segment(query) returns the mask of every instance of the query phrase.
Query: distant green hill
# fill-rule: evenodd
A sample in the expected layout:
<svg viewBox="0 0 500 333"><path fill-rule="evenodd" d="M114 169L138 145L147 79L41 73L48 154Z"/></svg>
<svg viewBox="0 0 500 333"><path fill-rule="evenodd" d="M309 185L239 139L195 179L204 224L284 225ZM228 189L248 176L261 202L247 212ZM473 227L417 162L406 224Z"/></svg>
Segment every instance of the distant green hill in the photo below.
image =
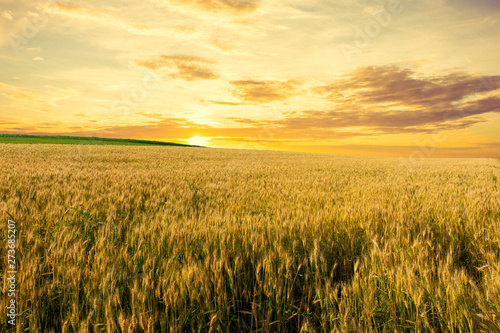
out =
<svg viewBox="0 0 500 333"><path fill-rule="evenodd" d="M0 143L38 144L67 144L90 145L124 145L147 146L172 146L195 147L201 147L199 146L189 145L176 143L157 141L126 139L103 138L97 137L87 137L51 135L36 135L14 134L0 134Z"/></svg>

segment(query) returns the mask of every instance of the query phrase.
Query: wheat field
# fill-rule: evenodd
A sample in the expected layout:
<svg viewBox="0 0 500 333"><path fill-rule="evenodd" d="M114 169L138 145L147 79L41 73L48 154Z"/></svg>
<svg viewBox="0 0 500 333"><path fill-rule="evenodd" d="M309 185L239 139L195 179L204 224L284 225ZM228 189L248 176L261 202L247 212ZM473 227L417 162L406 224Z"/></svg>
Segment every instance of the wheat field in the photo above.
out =
<svg viewBox="0 0 500 333"><path fill-rule="evenodd" d="M18 317L15 332L500 332L500 161L492 159L429 159L413 161L394 158L373 158L262 151L166 147L41 145L0 145L1 273L6 281L7 219L17 221ZM0 307L0 331L8 328L5 306ZM2 285L2 303L6 297L6 285Z"/></svg>

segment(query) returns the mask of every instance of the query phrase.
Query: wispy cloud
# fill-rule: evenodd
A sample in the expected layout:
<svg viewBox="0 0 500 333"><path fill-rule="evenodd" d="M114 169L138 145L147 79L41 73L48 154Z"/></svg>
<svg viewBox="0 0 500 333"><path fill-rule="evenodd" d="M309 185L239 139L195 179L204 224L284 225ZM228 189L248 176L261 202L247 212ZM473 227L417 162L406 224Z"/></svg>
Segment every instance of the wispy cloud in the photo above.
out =
<svg viewBox="0 0 500 333"><path fill-rule="evenodd" d="M118 9L111 7L101 8L89 6L84 6L66 3L58 3L56 7L49 7L47 10L60 15L87 20L91 20L123 30L136 35L167 36L181 36L184 34L191 34L195 32L194 28L188 26L176 25L172 26L166 25L157 25L139 24L133 23L118 17L119 12Z"/></svg>
<svg viewBox="0 0 500 333"><path fill-rule="evenodd" d="M448 107L467 96L495 90L500 87L500 76L481 76L463 72L452 72L426 76L417 72L413 69L400 67L395 65L367 67L360 68L346 74L339 79L329 84L319 87L316 91L333 101L345 103L355 101L359 104L381 105L383 104L410 107L435 108L444 106Z"/></svg>
<svg viewBox="0 0 500 333"><path fill-rule="evenodd" d="M73 89L69 88L63 88L48 86L46 88L47 92L42 92L34 90L3 83L0 83L0 94L13 101L17 107L24 110L45 112L49 111L56 106L58 101L68 99L79 95L79 93Z"/></svg>
<svg viewBox="0 0 500 333"><path fill-rule="evenodd" d="M228 137L244 139L250 142L257 142L263 139L263 135L267 135L267 139L277 142L281 140L302 140L321 139L328 138L337 139L372 135L368 133L340 132L325 130L311 131L307 129L299 129L281 128L263 123L259 123L253 126L216 127L214 126L197 124L187 119L177 118L165 118L152 123L137 125L107 127L100 130L110 137L128 137L151 138L170 138L187 139L195 135L214 138L221 137Z"/></svg>
<svg viewBox="0 0 500 333"><path fill-rule="evenodd" d="M330 110L307 110L291 114L284 119L276 121L279 125L295 128L338 128L359 126L382 132L425 132L437 130L468 127L483 120L478 117L472 117L487 113L500 111L500 98L498 92L500 85L500 76L483 76L462 72L452 72L433 75L424 75L412 69L392 66L366 67L355 70L330 83L316 88L315 92L327 99L331 104Z"/></svg>
<svg viewBox="0 0 500 333"><path fill-rule="evenodd" d="M233 44L229 42L223 41L217 38L216 38L214 39L213 39L208 42L203 43L204 46L210 49L222 54L237 55L250 55L250 53L246 51L245 51L240 47Z"/></svg>
<svg viewBox="0 0 500 333"><path fill-rule="evenodd" d="M216 79L219 77L210 66L215 62L207 58L179 55L169 56L165 55L161 55L157 59L151 60L136 60L135 63L139 66L158 71L164 68L171 70L166 75L172 78L179 78L187 81Z"/></svg>
<svg viewBox="0 0 500 333"><path fill-rule="evenodd" d="M278 81L276 80L265 80L261 81L255 80L237 80L230 82L231 87L230 89L233 95L243 101L249 103L267 103L275 101L283 101L289 98L297 95L300 91L301 81L297 80Z"/></svg>
<svg viewBox="0 0 500 333"><path fill-rule="evenodd" d="M154 0L152 1L162 5L169 5L180 6L190 10L194 10L203 12L218 13L222 12L237 15L247 14L256 11L261 1L255 0Z"/></svg>
<svg viewBox="0 0 500 333"><path fill-rule="evenodd" d="M234 102L222 101L212 100L208 100L205 102L207 102L214 104L230 106L235 106L246 105L246 103ZM203 101L204 103L205 101L204 99Z"/></svg>
<svg viewBox="0 0 500 333"><path fill-rule="evenodd" d="M8 10L4 10L1 12L1 16L5 19L9 21L13 21L13 18L12 11Z"/></svg>

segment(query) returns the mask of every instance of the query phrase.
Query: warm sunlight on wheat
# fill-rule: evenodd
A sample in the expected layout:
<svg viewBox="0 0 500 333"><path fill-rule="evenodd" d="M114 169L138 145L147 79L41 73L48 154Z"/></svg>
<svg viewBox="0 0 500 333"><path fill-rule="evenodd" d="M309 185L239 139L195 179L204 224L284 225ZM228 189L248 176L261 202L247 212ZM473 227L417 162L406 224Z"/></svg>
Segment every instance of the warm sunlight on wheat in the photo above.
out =
<svg viewBox="0 0 500 333"><path fill-rule="evenodd" d="M217 150L200 148L97 146L85 150L68 145L0 145L0 205L5 222L11 214L18 224L18 332L416 332L498 332L500 323L500 161L491 159L434 159L415 161L262 151ZM0 308L0 326L6 327L6 309ZM6 262L2 261L1 272L5 281ZM1 259L6 258L6 246L0 248ZM2 227L2 245L8 235Z"/></svg>

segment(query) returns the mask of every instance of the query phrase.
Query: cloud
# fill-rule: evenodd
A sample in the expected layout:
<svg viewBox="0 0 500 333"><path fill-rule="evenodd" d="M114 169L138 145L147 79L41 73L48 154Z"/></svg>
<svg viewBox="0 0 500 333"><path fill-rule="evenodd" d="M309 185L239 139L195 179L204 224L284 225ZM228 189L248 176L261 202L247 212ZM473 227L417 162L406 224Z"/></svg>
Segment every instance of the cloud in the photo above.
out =
<svg viewBox="0 0 500 333"><path fill-rule="evenodd" d="M34 99L40 95L40 94L34 91L28 89L15 86L3 83L0 83L0 94L12 99L20 99L24 100L25 99L30 100Z"/></svg>
<svg viewBox="0 0 500 333"><path fill-rule="evenodd" d="M346 131L340 132L329 129L322 129L318 130L282 128L262 122L255 122L251 124L240 124L236 122L236 126L218 127L194 123L193 121L183 118L159 118L147 123L116 126L97 126L93 129L81 127L65 127L60 124L38 126L26 126L26 124L19 124L8 126L0 126L1 131L11 133L38 134L42 131L68 135L110 137L108 138L131 138L177 140L184 140L196 136L209 137L213 140L220 138L234 138L234 142L250 142L253 146L271 142L278 144L288 140L296 142L329 138L334 139L340 139L372 135L368 133L359 133ZM86 117L82 113L74 116Z"/></svg>
<svg viewBox="0 0 500 333"><path fill-rule="evenodd" d="M255 120L243 118L237 117L227 117L226 119L230 120L237 123L241 123L251 125L257 125L262 123L262 121Z"/></svg>
<svg viewBox="0 0 500 333"><path fill-rule="evenodd" d="M0 95L4 96L8 99L14 102L14 106L19 109L22 110L39 111L46 112L51 110L54 104L49 101L48 96L38 91L3 83L0 83Z"/></svg>
<svg viewBox="0 0 500 333"><path fill-rule="evenodd" d="M251 54L247 51L243 51L238 47L229 43L216 38L208 42L203 43L204 46L210 49L218 52L223 54L236 55L249 55Z"/></svg>
<svg viewBox="0 0 500 333"><path fill-rule="evenodd" d="M152 124L117 126L101 128L101 133L106 137L129 138L157 139L160 138L170 138L174 139L181 138L189 138L193 135L193 131L200 126L185 119L177 118L167 118L158 121Z"/></svg>
<svg viewBox="0 0 500 333"><path fill-rule="evenodd" d="M223 105L230 106L235 106L246 105L245 103L233 102L222 101L212 100L207 100L207 102L209 102L213 104Z"/></svg>
<svg viewBox="0 0 500 333"><path fill-rule="evenodd" d="M8 10L5 10L1 12L1 16L9 21L13 21L13 18L12 11Z"/></svg>
<svg viewBox="0 0 500 333"><path fill-rule="evenodd" d="M82 6L73 4L63 3L57 3L57 8L61 13L72 14L76 16L81 16L89 18L96 17L104 17L102 18L110 17L110 13L117 11L116 9L106 8L98 8L90 6Z"/></svg>
<svg viewBox="0 0 500 333"><path fill-rule="evenodd" d="M92 20L102 24L109 25L136 35L167 36L181 36L184 34L190 34L196 31L191 27L185 26L148 25L134 24L126 21L116 16L117 9L111 7L101 8L64 3L58 3L57 6L48 8L47 10L64 16L88 20Z"/></svg>
<svg viewBox="0 0 500 333"><path fill-rule="evenodd" d="M230 53L234 52L235 48L235 47L221 42L219 39L215 39L210 42L210 45L214 47L214 48L223 52Z"/></svg>
<svg viewBox="0 0 500 333"><path fill-rule="evenodd" d="M136 112L137 115L139 115L152 119L160 120L165 119L165 115L163 114L158 113L142 112Z"/></svg>
<svg viewBox="0 0 500 333"><path fill-rule="evenodd" d="M476 118L460 119L467 117L467 114L461 116L452 112L449 113L449 120L446 119L447 115L447 111L435 112L427 112L422 110L393 112L375 111L368 112L364 111L351 111L347 112L339 111L323 111L310 110L303 111L295 115L288 116L283 119L266 122L270 124L278 125L290 129L308 129L312 130L323 129L339 129L353 127L362 127L359 131L375 131L380 134L389 133L405 133L432 132L437 130L465 128L477 123L483 122L482 118Z"/></svg>
<svg viewBox="0 0 500 333"><path fill-rule="evenodd" d="M168 138L172 139L183 138L192 138L193 132L198 126L185 119L171 118L164 119L152 124L146 124L119 126L96 126L92 128L79 126L67 127L61 126L61 123L56 122L41 124L34 126L27 126L24 124L17 124L17 127L11 126L4 126L0 127L2 133L40 134L55 134L81 136L91 136L113 138L133 138L156 139Z"/></svg>
<svg viewBox="0 0 500 333"><path fill-rule="evenodd" d="M389 65L391 66L368 67L359 68L330 83L318 87L313 90L331 103L330 110L307 110L289 114L283 119L274 121L275 124L289 128L332 128L361 127L385 133L406 132L424 132L447 129L468 127L483 120L478 117L471 117L487 113L500 111L500 99L498 95L500 86L500 76L483 76L462 72L452 72L433 75L423 75L412 69Z"/></svg>
<svg viewBox="0 0 500 333"><path fill-rule="evenodd" d="M349 132L351 136L357 135L373 135L407 133L430 133L438 131L463 129L485 121L480 115L493 112L500 112L500 76L483 76L462 72L451 72L432 75L424 75L411 69L391 65L387 66L358 68L332 82L315 87L311 90L329 102L329 107L322 110L303 110L286 112L280 120L255 120L238 117L228 117L232 122L249 126L278 129L284 133L304 133L308 131L314 133L316 137L329 138L338 137L340 133ZM246 102L261 103L283 100L303 91L298 89L299 83L292 81L233 81L233 94ZM232 104L234 103L211 101L220 104ZM310 133L305 137L313 137Z"/></svg>
<svg viewBox="0 0 500 333"><path fill-rule="evenodd" d="M480 76L462 72L445 73L432 76L424 76L411 69L398 67L394 65L374 67L365 67L354 70L328 85L321 86L315 91L335 101L351 101L356 100L357 103L382 104L381 103L402 105L410 107L433 107L445 105L459 101L466 96L495 90L500 87L500 76Z"/></svg>
<svg viewBox="0 0 500 333"><path fill-rule="evenodd" d="M163 5L172 5L182 7L184 8L201 12L216 13L228 13L234 15L240 15L249 14L255 12L259 6L260 1L256 0L154 0L153 2Z"/></svg>
<svg viewBox="0 0 500 333"><path fill-rule="evenodd" d="M140 66L153 70L158 71L164 68L166 68L171 71L165 75L173 78L179 78L187 81L216 79L219 77L209 66L215 62L205 58L180 55L172 56L162 55L154 60L136 60L135 63Z"/></svg>
<svg viewBox="0 0 500 333"><path fill-rule="evenodd" d="M23 110L36 111L40 111L44 112L49 111L56 106L58 101L65 100L79 95L79 93L73 89L69 88L62 88L50 86L45 86L46 92L37 91L4 83L0 83L0 94L15 102L16 107Z"/></svg>
<svg viewBox="0 0 500 333"><path fill-rule="evenodd" d="M231 88L230 88L233 95L243 101L251 103L267 103L277 101L283 101L298 94L300 91L301 82L297 80L279 81L275 81L269 80L265 81L245 80L230 81Z"/></svg>

